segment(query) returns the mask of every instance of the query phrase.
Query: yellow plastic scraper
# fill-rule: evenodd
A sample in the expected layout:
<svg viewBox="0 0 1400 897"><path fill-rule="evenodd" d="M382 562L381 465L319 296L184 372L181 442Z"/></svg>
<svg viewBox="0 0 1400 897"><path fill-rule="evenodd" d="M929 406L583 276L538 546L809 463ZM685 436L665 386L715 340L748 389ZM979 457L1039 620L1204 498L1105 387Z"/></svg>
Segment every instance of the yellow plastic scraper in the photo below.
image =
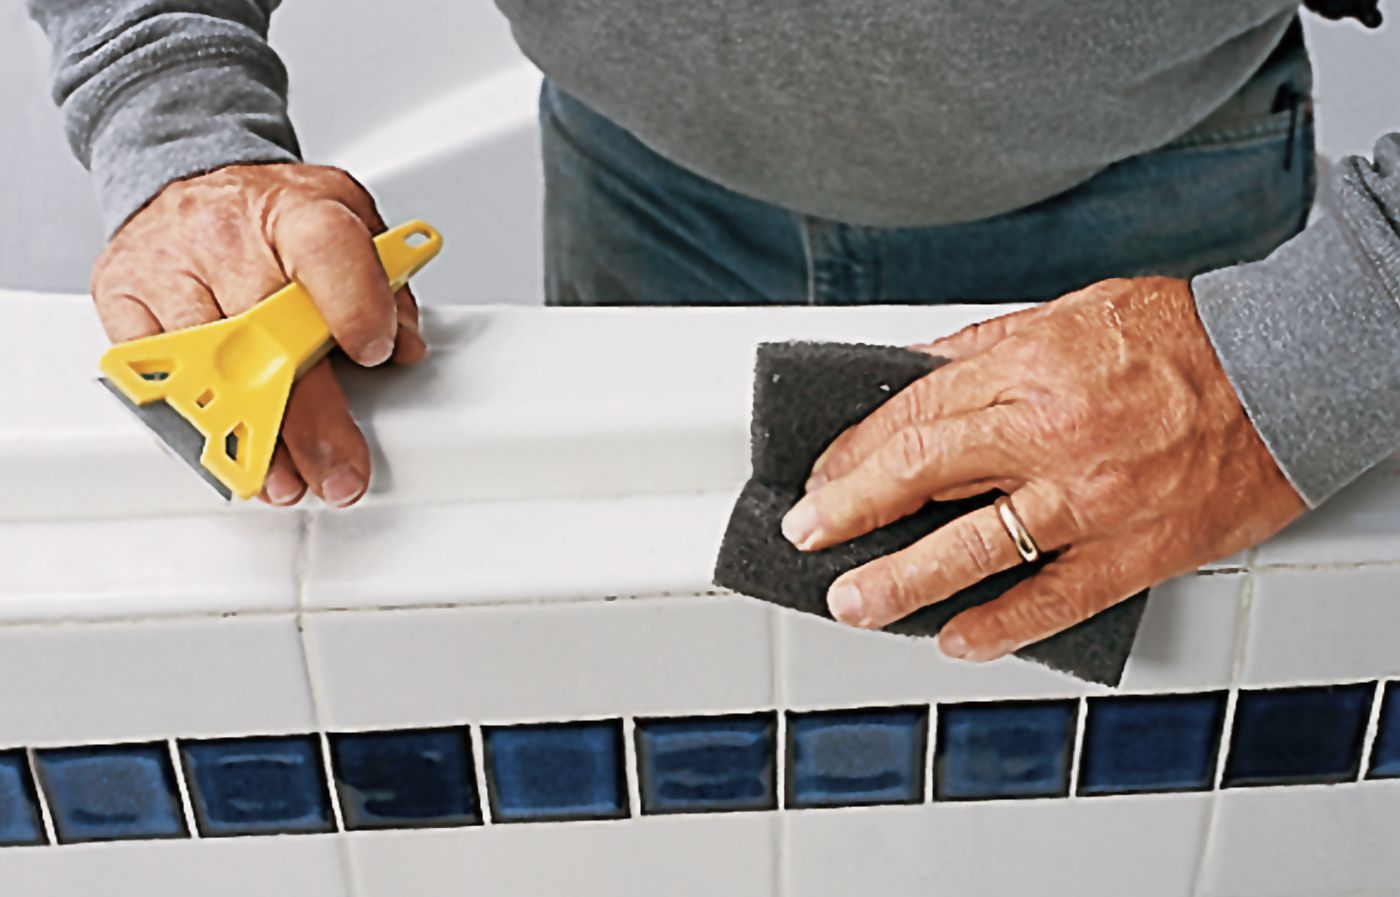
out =
<svg viewBox="0 0 1400 897"><path fill-rule="evenodd" d="M136 414L160 439L224 497L250 498L261 490L279 434L292 383L335 345L329 330L308 292L294 281L239 315L200 326L161 334L113 346L100 358L101 382ZM415 220L383 233L373 241L393 291L399 289L440 251L442 240L436 228Z"/></svg>

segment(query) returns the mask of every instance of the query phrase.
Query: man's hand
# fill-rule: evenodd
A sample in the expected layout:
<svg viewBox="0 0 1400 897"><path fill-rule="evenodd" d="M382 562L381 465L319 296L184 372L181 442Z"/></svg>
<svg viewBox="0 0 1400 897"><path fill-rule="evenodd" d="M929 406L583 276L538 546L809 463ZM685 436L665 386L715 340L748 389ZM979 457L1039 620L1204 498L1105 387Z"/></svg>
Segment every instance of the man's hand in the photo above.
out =
<svg viewBox="0 0 1400 897"><path fill-rule="evenodd" d="M1058 553L1041 571L1000 598L954 617L939 636L945 654L974 661L992 660L1061 631L1151 585L1257 543L1302 514L1304 504L1276 465L1236 398L1196 314L1188 283L1173 278L1106 281L1048 304L991 320L919 349L954 360L914 384L836 439L815 465L807 494L783 519L783 533L802 550L816 550L851 539L909 514L927 502L1003 490L1041 551ZM989 506L954 521L910 547L844 574L827 595L834 617L853 625L878 628L1022 561L995 509Z"/></svg>
<svg viewBox="0 0 1400 897"><path fill-rule="evenodd" d="M169 185L117 233L96 262L91 283L98 314L110 339L119 342L204 323L242 312L295 278L309 291L340 347L355 361L369 367L388 361L415 363L426 354L415 301L408 288L392 294L371 238L386 229L368 193L344 171L319 166L280 164L229 167ZM279 442L260 498L274 505L294 505L309 487L330 506L348 506L365 493L371 476L368 445L351 418L344 395L326 359L305 372L291 393Z"/></svg>

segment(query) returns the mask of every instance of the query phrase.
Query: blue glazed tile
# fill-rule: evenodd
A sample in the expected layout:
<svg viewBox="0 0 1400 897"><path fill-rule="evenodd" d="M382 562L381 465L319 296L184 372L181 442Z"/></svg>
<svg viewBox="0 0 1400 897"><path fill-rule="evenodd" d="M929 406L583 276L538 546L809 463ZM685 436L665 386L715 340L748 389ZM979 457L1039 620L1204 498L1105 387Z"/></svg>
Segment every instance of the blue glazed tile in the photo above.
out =
<svg viewBox="0 0 1400 897"><path fill-rule="evenodd" d="M1089 699L1078 787L1079 794L1094 795L1169 791L1210 790L1213 785L1227 695L1224 691L1198 694L1093 698Z"/></svg>
<svg viewBox="0 0 1400 897"><path fill-rule="evenodd" d="M1067 796L1069 787L1069 775L1077 712L1075 701L1008 701L939 706L936 760L935 797L941 800L968 800Z"/></svg>
<svg viewBox="0 0 1400 897"><path fill-rule="evenodd" d="M1393 778L1400 777L1400 682L1392 682L1387 685L1381 710L1376 740L1373 748L1371 766L1368 774L1370 778Z"/></svg>
<svg viewBox="0 0 1400 897"><path fill-rule="evenodd" d="M330 742L337 786L346 829L437 827L474 825L482 823L469 738L465 728L448 728L331 735Z"/></svg>
<svg viewBox="0 0 1400 897"><path fill-rule="evenodd" d="M845 806L916 803L923 800L925 759L927 750L928 709L914 708L877 708L788 714L787 743L786 807L809 808Z"/></svg>
<svg viewBox="0 0 1400 897"><path fill-rule="evenodd" d="M61 843L137 839L176 838L188 836L166 744L147 744L68 748L37 751L35 755L41 785L48 799L58 839Z"/></svg>
<svg viewBox="0 0 1400 897"><path fill-rule="evenodd" d="M619 818L628 815L621 721L609 721L490 727L483 728L486 772L493 819L499 822L513 822Z"/></svg>
<svg viewBox="0 0 1400 897"><path fill-rule="evenodd" d="M1231 744L1223 781L1225 787L1277 784L1331 783L1355 780L1358 773L1363 740L1375 687L1374 683L1240 692L1237 699Z"/></svg>
<svg viewBox="0 0 1400 897"><path fill-rule="evenodd" d="M190 741L179 744L199 832L207 837L266 834L328 832L334 829L325 787L319 740L313 736L286 736Z"/></svg>
<svg viewBox="0 0 1400 897"><path fill-rule="evenodd" d="M642 813L652 814L760 810L776 809L775 770L776 717L772 714L639 720L635 729Z"/></svg>
<svg viewBox="0 0 1400 897"><path fill-rule="evenodd" d="M31 778L26 755L21 751L0 752L0 847L42 844L46 839L38 809L36 794Z"/></svg>

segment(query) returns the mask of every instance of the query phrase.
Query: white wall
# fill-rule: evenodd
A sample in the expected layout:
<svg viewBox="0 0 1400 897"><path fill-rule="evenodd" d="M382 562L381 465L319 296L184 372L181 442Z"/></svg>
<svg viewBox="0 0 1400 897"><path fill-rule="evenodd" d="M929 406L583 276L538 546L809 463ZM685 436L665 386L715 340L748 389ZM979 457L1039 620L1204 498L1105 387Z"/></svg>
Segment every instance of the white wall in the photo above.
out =
<svg viewBox="0 0 1400 897"><path fill-rule="evenodd" d="M294 115L309 159L328 160L371 130L380 116L443 98L481 76L519 65L519 56L494 5L484 0L287 0L275 21L274 40L292 68ZM0 231L0 286L77 292L86 289L87 269L102 240L85 174L69 155L48 96L44 41L18 1L0 5L0 107L6 111L0 134L0 191L6 223ZM430 214L419 206L433 198L432 218L448 235L462 238L423 279L427 301L534 301L538 294L538 193L535 161L525 158L534 142L522 139L486 148L482 156L511 166L511 184L480 172L471 178L472 159L446 159L449 176L427 180L421 171L385 184L389 218ZM1377 135L1400 124L1400 98L1393 89L1400 72L1400 10L1390 9L1392 21L1377 36L1353 24L1340 25L1308 20L1320 78L1317 91L1323 153L1333 156L1368 149Z"/></svg>

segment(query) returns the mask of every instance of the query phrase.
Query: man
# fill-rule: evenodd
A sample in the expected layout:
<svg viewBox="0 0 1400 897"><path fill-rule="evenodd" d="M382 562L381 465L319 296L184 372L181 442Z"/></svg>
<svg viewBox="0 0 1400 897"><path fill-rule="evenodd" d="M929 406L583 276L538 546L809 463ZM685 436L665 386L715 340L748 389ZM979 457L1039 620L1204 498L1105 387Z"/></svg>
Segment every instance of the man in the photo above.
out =
<svg viewBox="0 0 1400 897"><path fill-rule="evenodd" d="M1059 0L956 3L949 0L732 0L638 4L628 0L498 0L524 50L549 76L541 101L547 191L546 294L551 304L1004 301L1061 299L960 332L927 348L953 360L838 439L815 467L808 495L783 521L786 536L807 551L848 539L936 499L1001 489L1010 499L962 518L910 548L841 577L827 597L839 620L875 628L992 573L1049 551L1056 559L1009 594L952 620L940 641L950 656L988 660L1069 626L1152 583L1263 540L1400 446L1400 135L1339 166L1337 214L1303 230L1313 196L1310 74L1293 0ZM346 173L301 164L286 110L286 73L264 38L276 0L28 0L55 45L56 92L75 151L93 171L113 238L93 271L93 297L109 336L122 341L239 312L292 276L311 290L345 353L362 365L418 361L426 351L411 293L389 294L369 241L382 224L370 198ZM264 500L290 505L309 488L331 505L350 505L368 488L369 455L328 366L322 362L295 389Z"/></svg>

